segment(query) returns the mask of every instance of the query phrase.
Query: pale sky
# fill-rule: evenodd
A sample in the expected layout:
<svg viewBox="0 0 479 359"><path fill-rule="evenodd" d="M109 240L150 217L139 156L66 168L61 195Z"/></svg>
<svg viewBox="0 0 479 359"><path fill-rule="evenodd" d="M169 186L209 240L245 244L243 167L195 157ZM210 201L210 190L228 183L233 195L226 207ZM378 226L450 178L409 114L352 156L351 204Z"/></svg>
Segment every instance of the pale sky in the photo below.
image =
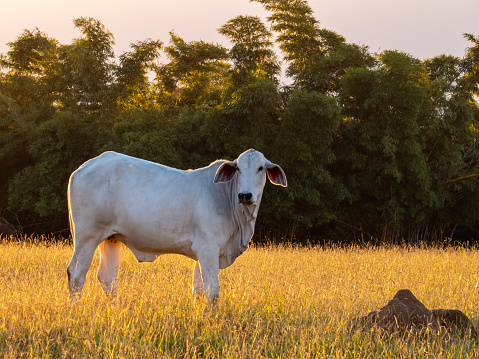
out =
<svg viewBox="0 0 479 359"><path fill-rule="evenodd" d="M32 30L35 26L64 45L71 43L72 39L79 36L79 31L74 29L73 19L79 17L92 17L101 21L115 37L115 52L117 57L129 49L129 44L149 38L158 39L167 45L169 41L169 31L173 30L186 41L199 40L210 42L218 42L229 48L229 42L217 33L217 29L229 20L239 15L259 15L265 23L267 14L259 3L252 3L247 0L138 0L134 1L90 0L75 1L55 0L4 0L1 6L0 35L0 53L4 53L8 50L7 43L13 41L26 29ZM479 0L310 0L309 4L321 26L344 36L348 42L369 46L371 52L381 52L385 50L400 50L422 59L443 54L463 56L465 49L469 44L461 35L467 32L479 36Z"/></svg>

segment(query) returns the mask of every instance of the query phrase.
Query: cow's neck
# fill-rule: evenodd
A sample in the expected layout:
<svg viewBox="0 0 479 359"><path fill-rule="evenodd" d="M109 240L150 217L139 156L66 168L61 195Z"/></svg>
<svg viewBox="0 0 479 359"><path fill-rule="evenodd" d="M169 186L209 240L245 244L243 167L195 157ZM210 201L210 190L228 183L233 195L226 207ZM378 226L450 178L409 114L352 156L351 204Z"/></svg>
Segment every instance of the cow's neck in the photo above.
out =
<svg viewBox="0 0 479 359"><path fill-rule="evenodd" d="M230 181L232 188L230 188L230 204L232 207L236 222L238 221L244 229L250 228L248 242L252 235L254 231L254 227L258 212L261 200L261 195L257 202L251 205L244 205L238 202L238 198L239 188L236 177L234 180Z"/></svg>
<svg viewBox="0 0 479 359"><path fill-rule="evenodd" d="M243 253L248 248L250 240L254 232L254 228L259 208L259 201L252 205L246 206L238 202L238 189L236 178L229 182L228 191L230 197L229 199L233 222L231 237L225 249L225 256L220 259L220 267L225 268L233 263L237 257Z"/></svg>

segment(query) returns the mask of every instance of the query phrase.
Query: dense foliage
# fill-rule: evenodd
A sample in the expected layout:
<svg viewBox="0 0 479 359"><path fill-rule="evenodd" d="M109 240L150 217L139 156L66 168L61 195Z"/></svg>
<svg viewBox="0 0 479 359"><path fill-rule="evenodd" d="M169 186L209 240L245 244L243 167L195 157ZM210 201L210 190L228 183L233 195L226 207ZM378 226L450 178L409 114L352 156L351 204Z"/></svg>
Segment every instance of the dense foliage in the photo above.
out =
<svg viewBox="0 0 479 359"><path fill-rule="evenodd" d="M131 50L116 58L113 51L114 37L97 19L75 18L74 23L81 36L64 46L38 29L26 30L9 45L9 51L0 57L0 215L23 232L68 233L66 187L70 173L86 160L106 150L113 150L184 169L202 167L219 158L232 159L248 148L255 148L284 168L290 185L283 191L267 185L255 239L330 239L397 242L434 241L449 237L471 241L479 227L479 164L477 147L479 111L476 97L479 93L479 38L469 34L464 35L471 43L463 58L442 55L425 61L395 50L372 55L366 47L348 43L342 36L320 26L305 0L258 0L270 13L270 29L256 16L237 16L217 30L231 42L230 48L202 41L187 42L172 31L168 45L159 40L148 39L131 45ZM281 64L274 50L274 39L283 53L289 85L280 84Z"/></svg>

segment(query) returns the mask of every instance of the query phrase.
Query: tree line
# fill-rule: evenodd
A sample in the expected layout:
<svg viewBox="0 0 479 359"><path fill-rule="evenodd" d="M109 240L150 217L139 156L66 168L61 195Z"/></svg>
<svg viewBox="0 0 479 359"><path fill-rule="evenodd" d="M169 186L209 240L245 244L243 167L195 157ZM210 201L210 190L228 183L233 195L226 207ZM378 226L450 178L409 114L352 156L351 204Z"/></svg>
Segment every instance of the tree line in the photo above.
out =
<svg viewBox="0 0 479 359"><path fill-rule="evenodd" d="M183 169L202 167L219 158L232 159L249 147L259 150L285 170L289 185L283 192L266 186L254 241L272 240L313 241L328 239L344 242L412 243L441 241L447 238L473 240L479 229L479 172L478 151L479 37L464 33L470 44L462 58L448 55L421 60L400 51L369 52L368 47L350 43L336 32L322 28L305 0L256 0L270 13L266 25L256 16L237 16L219 28L218 32L229 40L231 47L203 41L186 41L172 31L168 44L156 39L139 40L117 58L113 52L114 36L95 18L78 18L73 22L80 35L65 46L38 29L24 30L0 58L0 215L23 233L53 233L68 235L66 189L69 176L80 164L106 150L113 150ZM274 50L274 43L279 44L289 85L280 84L281 62Z"/></svg>

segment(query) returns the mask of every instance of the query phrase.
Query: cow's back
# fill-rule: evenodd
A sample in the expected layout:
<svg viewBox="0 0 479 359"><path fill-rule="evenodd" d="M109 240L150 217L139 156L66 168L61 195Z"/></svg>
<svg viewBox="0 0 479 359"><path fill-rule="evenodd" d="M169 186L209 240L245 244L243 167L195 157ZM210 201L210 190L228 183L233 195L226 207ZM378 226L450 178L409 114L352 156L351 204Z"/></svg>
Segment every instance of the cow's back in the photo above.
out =
<svg viewBox="0 0 479 359"><path fill-rule="evenodd" d="M99 156L87 161L71 175L69 183L69 205L73 216L78 216L87 209L88 213L94 214L99 218L104 217L108 221L114 221L115 217L123 216L122 221L140 215L151 216L158 206L163 207L174 198L178 201L187 194L188 189L195 186L201 187L188 172L114 152L105 152Z"/></svg>
<svg viewBox="0 0 479 359"><path fill-rule="evenodd" d="M149 187L166 183L170 181L178 180L185 176L185 171L180 170L122 154L114 152L106 152L86 162L82 165L71 175L69 183L69 198L78 201L81 197L90 196L89 200L100 199L103 203L106 199L101 196L105 195L111 200L123 200L135 192L141 191L146 192Z"/></svg>

